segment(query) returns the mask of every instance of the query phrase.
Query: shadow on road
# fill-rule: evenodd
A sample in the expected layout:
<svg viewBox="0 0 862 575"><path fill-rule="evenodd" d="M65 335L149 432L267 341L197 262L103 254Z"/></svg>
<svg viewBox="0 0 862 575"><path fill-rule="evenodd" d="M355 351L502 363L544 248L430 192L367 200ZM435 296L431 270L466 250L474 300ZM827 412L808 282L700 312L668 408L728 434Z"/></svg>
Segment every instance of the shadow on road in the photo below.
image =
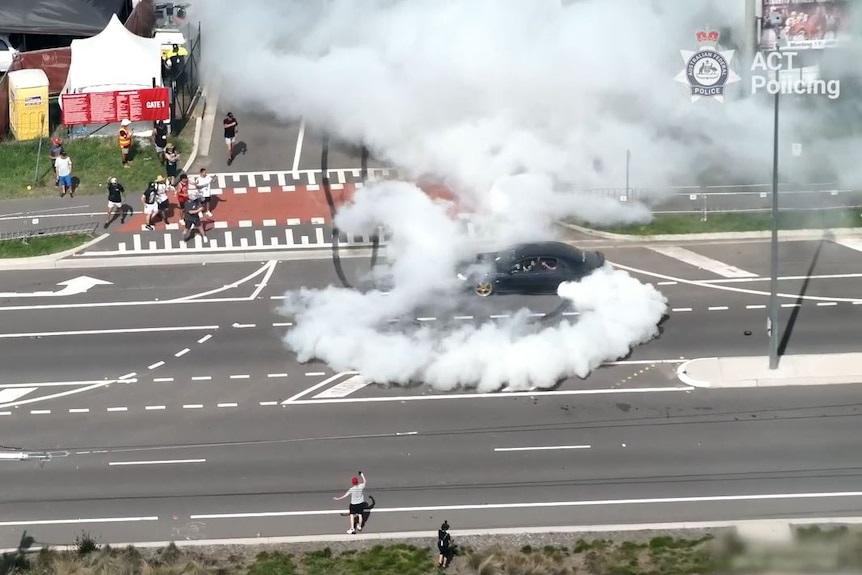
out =
<svg viewBox="0 0 862 575"><path fill-rule="evenodd" d="M788 346L797 320L805 298L810 281L810 278L813 273L820 256L821 251L825 242L831 241L834 237L831 232L826 232L819 243L806 272L806 278L802 285L794 306L790 315L778 346L778 357L785 355Z"/></svg>

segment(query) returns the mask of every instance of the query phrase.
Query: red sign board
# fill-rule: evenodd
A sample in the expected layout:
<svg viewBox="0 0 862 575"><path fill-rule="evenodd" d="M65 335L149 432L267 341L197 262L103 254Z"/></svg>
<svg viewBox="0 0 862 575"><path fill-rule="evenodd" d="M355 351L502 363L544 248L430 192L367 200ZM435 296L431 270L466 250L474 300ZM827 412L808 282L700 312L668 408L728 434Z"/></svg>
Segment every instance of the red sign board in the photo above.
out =
<svg viewBox="0 0 862 575"><path fill-rule="evenodd" d="M131 122L165 120L170 120L170 97L168 88L153 88L148 89L61 95L62 121L64 125L107 124L118 123L127 118Z"/></svg>

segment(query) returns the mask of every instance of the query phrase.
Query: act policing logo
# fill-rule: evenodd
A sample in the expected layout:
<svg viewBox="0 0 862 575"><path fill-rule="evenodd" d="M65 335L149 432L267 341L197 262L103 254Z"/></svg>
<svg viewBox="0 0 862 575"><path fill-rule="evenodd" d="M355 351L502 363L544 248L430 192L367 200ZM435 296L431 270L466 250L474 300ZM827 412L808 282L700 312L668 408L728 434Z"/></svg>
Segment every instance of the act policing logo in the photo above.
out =
<svg viewBox="0 0 862 575"><path fill-rule="evenodd" d="M734 55L734 50L722 51L718 49L719 32L715 31L705 32L696 33L696 38L700 47L695 51L681 50L682 57L686 67L676 77L676 81L689 85L691 92L691 101L694 102L704 97L713 98L720 102L724 101L725 90L728 84L740 81L740 77L731 70L730 65Z"/></svg>

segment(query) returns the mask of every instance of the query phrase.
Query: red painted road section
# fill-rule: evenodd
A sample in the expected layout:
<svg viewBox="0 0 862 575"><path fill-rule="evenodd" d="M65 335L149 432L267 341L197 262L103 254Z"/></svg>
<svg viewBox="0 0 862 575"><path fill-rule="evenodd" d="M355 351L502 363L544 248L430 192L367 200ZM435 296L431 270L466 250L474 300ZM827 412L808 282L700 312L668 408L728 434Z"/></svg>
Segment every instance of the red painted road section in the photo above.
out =
<svg viewBox="0 0 862 575"><path fill-rule="evenodd" d="M213 196L214 204L212 211L214 221L226 222L228 228L240 228L240 222L244 222L244 227L262 227L265 220L275 220L279 226L287 225L287 220L297 220L302 224L310 224L313 218L323 218L326 223L331 222L330 211L323 189L309 190L303 186L297 186L294 191L283 191L277 186L266 192L260 192L260 188L243 188L239 194L236 189L224 188L219 195ZM355 187L351 184L346 184L340 189L332 189L331 193L336 209L350 202L355 192ZM440 186L423 184L419 186L434 199L447 200L451 201L454 197L449 191ZM137 232L145 222L144 214L137 212L118 230L122 232ZM179 211L174 208L173 213L169 213L169 221L177 223Z"/></svg>

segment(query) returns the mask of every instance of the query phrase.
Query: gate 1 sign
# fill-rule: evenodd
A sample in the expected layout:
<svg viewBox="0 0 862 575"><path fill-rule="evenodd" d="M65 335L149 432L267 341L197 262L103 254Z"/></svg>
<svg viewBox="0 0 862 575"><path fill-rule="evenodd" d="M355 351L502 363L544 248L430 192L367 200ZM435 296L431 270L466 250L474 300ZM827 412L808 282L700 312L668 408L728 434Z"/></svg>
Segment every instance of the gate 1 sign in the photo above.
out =
<svg viewBox="0 0 862 575"><path fill-rule="evenodd" d="M148 89L61 95L62 113L62 123L67 126L91 124L113 124L128 118L131 122L165 120L170 120L170 97L168 88L151 88Z"/></svg>

